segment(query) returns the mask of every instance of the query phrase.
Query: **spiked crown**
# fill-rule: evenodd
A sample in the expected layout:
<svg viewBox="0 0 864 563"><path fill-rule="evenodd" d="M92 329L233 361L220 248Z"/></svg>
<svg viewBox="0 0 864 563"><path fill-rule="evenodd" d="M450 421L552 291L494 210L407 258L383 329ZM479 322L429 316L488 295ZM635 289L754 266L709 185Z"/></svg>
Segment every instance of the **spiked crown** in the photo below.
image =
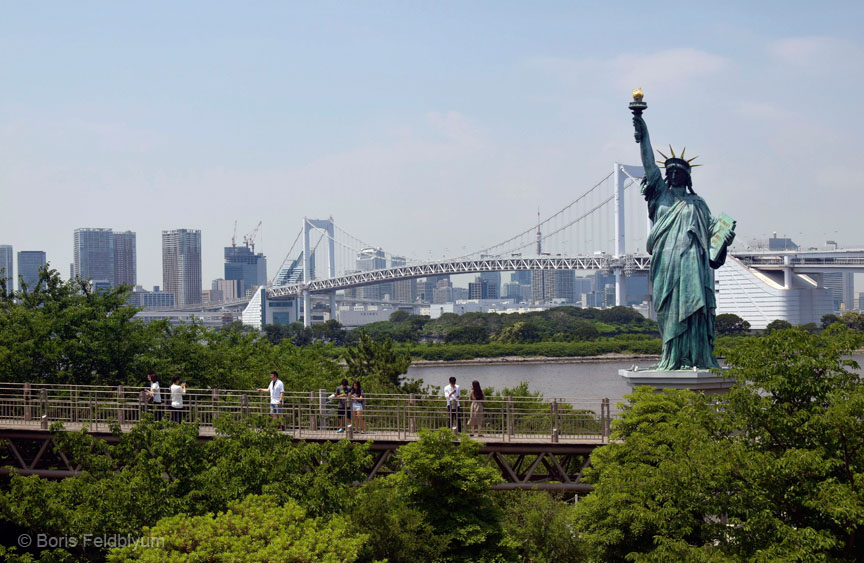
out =
<svg viewBox="0 0 864 563"><path fill-rule="evenodd" d="M694 167L701 166L701 164L691 164L698 156L687 159L684 158L686 150L686 146L681 152L680 156L676 156L674 150L670 144L669 149L672 156L670 157L661 152L658 148L657 151L665 160L656 162L661 165L660 167L665 169L674 168L679 168L690 174L692 168Z"/></svg>

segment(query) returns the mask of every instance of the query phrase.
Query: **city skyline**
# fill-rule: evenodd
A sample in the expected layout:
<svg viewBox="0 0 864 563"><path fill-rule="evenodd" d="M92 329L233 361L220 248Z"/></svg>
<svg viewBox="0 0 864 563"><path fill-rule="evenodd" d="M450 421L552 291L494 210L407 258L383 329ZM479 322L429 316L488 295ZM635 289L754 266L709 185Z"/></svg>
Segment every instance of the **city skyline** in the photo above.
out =
<svg viewBox="0 0 864 563"><path fill-rule="evenodd" d="M160 284L161 231L183 225L204 232L202 279L222 277L221 248L229 245L236 220L244 233L263 220L256 248L278 265L285 256L304 217L333 217L345 229L398 255L439 258L499 241L533 223L538 205L546 216L607 175L613 162L638 162L627 105L632 87L642 86L649 108L645 115L658 145L686 146L706 164L694 174L694 189L738 220L739 243L776 232L807 247L837 240L843 248L864 245L864 227L857 218L856 164L864 154L854 135L861 121L856 103L864 77L859 61L864 45L858 25L864 6L847 1L800 8L777 2L690 6L668 3L583 6L554 1L538 7L499 3L355 6L283 5L268 2L242 11L194 3L171 7L171 19L152 6L108 5L97 15L57 3L50 18L31 5L10 5L4 12L0 49L17 55L0 59L4 88L0 96L0 189L11 210L0 227L0 243L45 250L50 264L65 276L73 257L67 236L80 225L106 225L138 233L138 283L144 287ZM686 23L672 33L644 33L644 29L664 29L671 13Z"/></svg>

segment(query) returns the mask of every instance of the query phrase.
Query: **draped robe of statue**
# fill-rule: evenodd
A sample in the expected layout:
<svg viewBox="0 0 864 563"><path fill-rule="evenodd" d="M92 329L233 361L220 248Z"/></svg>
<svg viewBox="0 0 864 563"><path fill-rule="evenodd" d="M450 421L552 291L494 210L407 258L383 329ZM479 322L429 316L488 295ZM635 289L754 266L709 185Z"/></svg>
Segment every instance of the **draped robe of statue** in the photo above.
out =
<svg viewBox="0 0 864 563"><path fill-rule="evenodd" d="M722 265L725 260L725 250L718 255L715 262L710 261L710 246L713 222L709 208L703 199L681 187L671 188L661 175L659 167L647 166L642 191L648 203L650 219L654 222L647 241L647 251L651 255L650 276L653 287L653 300L662 341L662 357L656 368L660 370L720 367L713 354L715 310L714 281L713 269Z"/></svg>

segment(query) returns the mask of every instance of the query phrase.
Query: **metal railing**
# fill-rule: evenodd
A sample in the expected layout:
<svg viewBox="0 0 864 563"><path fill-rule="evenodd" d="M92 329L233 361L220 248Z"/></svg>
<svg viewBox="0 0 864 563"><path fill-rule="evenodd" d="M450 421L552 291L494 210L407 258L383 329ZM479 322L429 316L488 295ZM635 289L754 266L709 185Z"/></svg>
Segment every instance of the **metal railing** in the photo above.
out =
<svg viewBox="0 0 864 563"><path fill-rule="evenodd" d="M68 430L86 425L91 431L105 431L113 424L129 425L139 422L149 413L158 419L162 417L197 423L202 434L214 433L216 418L228 416L238 420L258 415L270 416L270 395L252 390L204 389L186 389L180 409L172 409L170 388L161 388L161 404L148 402L146 388L123 386L52 385L21 383L0 383L0 426L48 428L52 422L62 422ZM276 417L284 430L298 438L369 438L375 440L409 440L421 430L451 427L465 433L476 430L469 426L471 415L470 402L463 392L457 416L448 412L444 398L440 396L405 394L385 394L365 395L360 408L352 398L337 399L327 390L284 393L280 413ZM484 399L480 434L490 439L505 441L552 441L593 440L608 441L611 419L616 415L608 399L541 398L533 397L493 397Z"/></svg>

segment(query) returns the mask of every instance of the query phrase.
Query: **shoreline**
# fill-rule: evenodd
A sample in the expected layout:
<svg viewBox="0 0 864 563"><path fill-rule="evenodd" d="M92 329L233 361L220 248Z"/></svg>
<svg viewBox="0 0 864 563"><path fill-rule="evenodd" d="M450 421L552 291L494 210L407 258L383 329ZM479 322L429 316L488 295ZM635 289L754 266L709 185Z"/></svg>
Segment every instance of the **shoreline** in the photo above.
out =
<svg viewBox="0 0 864 563"><path fill-rule="evenodd" d="M506 356L491 358L475 358L460 360L413 360L410 366L419 368L470 365L500 365L523 364L568 364L591 363L602 363L612 361L643 361L647 360L654 361L659 360L660 355L611 353L602 355L590 356L579 356L557 357L535 356L528 357L518 356Z"/></svg>

